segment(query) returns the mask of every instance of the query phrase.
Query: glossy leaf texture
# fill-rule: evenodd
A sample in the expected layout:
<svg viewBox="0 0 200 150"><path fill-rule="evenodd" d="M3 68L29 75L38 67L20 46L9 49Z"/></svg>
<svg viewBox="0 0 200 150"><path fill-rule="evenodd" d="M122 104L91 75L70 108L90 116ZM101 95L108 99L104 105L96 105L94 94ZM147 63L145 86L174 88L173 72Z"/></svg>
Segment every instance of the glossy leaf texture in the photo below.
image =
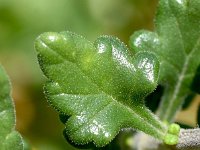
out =
<svg viewBox="0 0 200 150"><path fill-rule="evenodd" d="M92 142L99 147L104 146L110 142L118 133L122 128L131 127L140 130L157 138L162 139L166 130L162 123L145 107L143 99L148 94L154 90L157 85L159 67L159 63L156 57L152 54L148 52L140 52L134 55L126 47L119 39L109 36L105 36L99 37L94 43L92 43L80 36L70 32L64 32L58 33L50 32L42 34L38 37L35 43L35 48L38 54L38 58L42 71L48 80L45 86L45 93L51 105L62 114L71 116L66 122L66 128L65 130L71 141L75 142L77 144L86 144Z"/></svg>
<svg viewBox="0 0 200 150"><path fill-rule="evenodd" d="M200 0L160 0L155 20L155 30L154 32L142 30L135 33L131 36L130 43L130 47L137 52L146 50L154 53L158 58L161 64L160 69L159 84L165 87L164 94L163 94L161 103L158 110L158 114L161 119L169 122L173 122L177 111L179 110L187 97L196 93L199 93L200 85L199 79L200 77L199 69L200 63Z"/></svg>
<svg viewBox="0 0 200 150"><path fill-rule="evenodd" d="M0 149L3 150L22 150L24 149L22 140L21 136L15 129L15 123L16 125L15 116L15 110L13 102L11 96L10 98L10 93L11 89L9 80L3 68L0 65Z"/></svg>

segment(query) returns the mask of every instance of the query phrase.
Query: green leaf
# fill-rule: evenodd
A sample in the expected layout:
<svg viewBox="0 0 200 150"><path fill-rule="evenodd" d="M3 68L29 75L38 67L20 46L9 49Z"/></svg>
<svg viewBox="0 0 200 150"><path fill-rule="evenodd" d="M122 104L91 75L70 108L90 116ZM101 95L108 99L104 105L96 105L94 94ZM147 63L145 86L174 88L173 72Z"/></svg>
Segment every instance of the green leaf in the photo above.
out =
<svg viewBox="0 0 200 150"><path fill-rule="evenodd" d="M45 33L38 37L35 43L35 47L38 53L38 59L42 70L48 80L45 86L45 93L51 105L62 114L71 116L66 122L66 133L72 141L78 144L85 144L91 142L98 146L103 146L109 143L118 133L122 128L131 127L140 130L157 138L162 139L166 131L165 127L144 105L144 97L155 89L158 77L159 63L155 56L148 52L141 52L133 55L120 40L110 36L103 36L98 38L93 44L79 35L68 32L55 33L49 32L50 33ZM61 121L67 120L65 118Z"/></svg>
<svg viewBox="0 0 200 150"><path fill-rule="evenodd" d="M5 72L1 66L0 67L0 146L1 150L23 150L23 144L21 136L15 129L15 125L16 123L15 118L15 114L14 105L11 97L10 96L11 87L10 86L9 80Z"/></svg>
<svg viewBox="0 0 200 150"><path fill-rule="evenodd" d="M164 94L162 98L162 102L159 107L158 112L159 117L163 120L171 122L174 120L176 113L181 107L184 101L187 96L199 91L200 87L197 83L195 79L197 74L200 79L199 73L200 59L200 0L160 0L155 21L155 31L153 32L143 30L135 33L131 36L130 45L136 52L141 51L147 51L154 52L158 58L161 64L160 69L159 84L163 85L165 88Z"/></svg>

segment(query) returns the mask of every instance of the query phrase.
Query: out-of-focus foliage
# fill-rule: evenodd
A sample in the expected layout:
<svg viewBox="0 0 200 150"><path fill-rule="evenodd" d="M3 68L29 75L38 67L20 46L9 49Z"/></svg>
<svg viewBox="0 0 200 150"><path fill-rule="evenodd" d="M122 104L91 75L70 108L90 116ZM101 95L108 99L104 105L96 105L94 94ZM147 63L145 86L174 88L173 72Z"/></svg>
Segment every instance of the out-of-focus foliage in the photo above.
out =
<svg viewBox="0 0 200 150"><path fill-rule="evenodd" d="M15 49L27 46L28 50L22 49L20 50L30 51L31 48L29 44L31 44L35 36L42 32L47 31L51 31L70 30L85 35L90 38L95 37L99 34L104 32L108 33L120 34L125 37L124 33L120 32L126 30L130 33L137 28L152 28L152 20L154 12L155 6L155 0L143 0L139 1L125 0L87 0L83 1L77 0L59 0L55 1L51 0L0 0L0 48L11 47Z"/></svg>

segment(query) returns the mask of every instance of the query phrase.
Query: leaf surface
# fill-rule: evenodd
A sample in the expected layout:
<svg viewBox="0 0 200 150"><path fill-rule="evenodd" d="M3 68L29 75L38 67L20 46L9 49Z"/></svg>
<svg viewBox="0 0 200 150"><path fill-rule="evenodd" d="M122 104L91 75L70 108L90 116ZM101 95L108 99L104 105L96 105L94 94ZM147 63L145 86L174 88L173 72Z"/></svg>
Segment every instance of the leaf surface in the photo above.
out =
<svg viewBox="0 0 200 150"><path fill-rule="evenodd" d="M155 30L154 32L142 30L135 33L131 36L130 44L133 50L137 51L149 51L154 52L158 58L161 64L160 69L159 84L162 84L165 88L164 94L162 98L162 102L159 107L158 112L159 117L163 120L171 122L174 120L176 113L181 107L186 97L195 93L199 92L200 86L199 77L200 55L200 0L160 0L155 20Z"/></svg>
<svg viewBox="0 0 200 150"><path fill-rule="evenodd" d="M0 65L0 149L3 150L23 150L23 144L21 136L15 129L15 123L16 125L15 117L15 113L14 106L11 96L10 98L10 93L11 89L9 80L3 68Z"/></svg>
<svg viewBox="0 0 200 150"><path fill-rule="evenodd" d="M45 33L38 37L35 44L36 51L38 52L38 58L41 68L48 80L45 86L45 93L52 106L62 114L71 116L66 122L66 133L72 141L78 144L84 144L92 142L98 146L104 146L110 142L122 128L132 127L136 129L140 130L157 138L162 139L166 129L148 109L144 105L144 97L155 89L158 77L159 63L155 56L148 52L140 52L134 55L132 54L120 40L110 36L103 36L97 39L93 44L87 40L80 36L69 32L63 32L59 33L49 32L50 33Z"/></svg>

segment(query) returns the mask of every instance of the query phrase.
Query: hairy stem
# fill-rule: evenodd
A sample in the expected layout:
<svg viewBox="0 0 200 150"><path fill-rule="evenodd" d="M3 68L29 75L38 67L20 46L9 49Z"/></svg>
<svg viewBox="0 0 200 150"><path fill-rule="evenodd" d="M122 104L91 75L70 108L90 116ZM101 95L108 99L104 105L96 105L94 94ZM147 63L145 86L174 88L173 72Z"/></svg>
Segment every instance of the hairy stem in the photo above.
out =
<svg viewBox="0 0 200 150"><path fill-rule="evenodd" d="M189 150L195 149L194 150L200 149L200 128L196 128L198 129L190 129L184 130L186 129L181 129L179 136L179 141L177 145L176 146L177 149L183 150L187 149L186 150L188 149Z"/></svg>
<svg viewBox="0 0 200 150"><path fill-rule="evenodd" d="M167 145L162 143L162 142L155 139L150 136L145 134L141 132L140 132L133 137L132 142L130 142L130 146L132 149L147 150L200 150L200 128L196 129L181 129L180 132L179 137L179 141L177 145L173 146L169 146Z"/></svg>

